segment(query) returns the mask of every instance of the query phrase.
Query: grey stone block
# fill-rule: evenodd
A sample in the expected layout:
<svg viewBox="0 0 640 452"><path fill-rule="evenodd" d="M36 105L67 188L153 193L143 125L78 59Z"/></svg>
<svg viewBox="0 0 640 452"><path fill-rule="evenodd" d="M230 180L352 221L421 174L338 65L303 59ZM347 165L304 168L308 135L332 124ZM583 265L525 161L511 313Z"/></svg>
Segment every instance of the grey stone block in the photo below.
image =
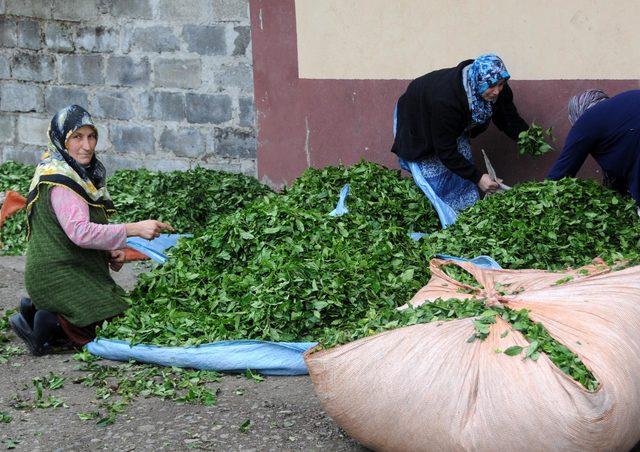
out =
<svg viewBox="0 0 640 452"><path fill-rule="evenodd" d="M225 25L208 26L192 25L186 25L183 29L183 38L186 42L188 46L188 50L203 55L225 55L227 52Z"/></svg>
<svg viewBox="0 0 640 452"><path fill-rule="evenodd" d="M251 66L247 64L240 64L236 65L223 65L214 75L214 81L217 88L221 90L232 88L239 88L241 92L250 93L253 91L253 70Z"/></svg>
<svg viewBox="0 0 640 452"><path fill-rule="evenodd" d="M0 115L0 142L6 143L10 143L14 141L15 133L15 116L4 113Z"/></svg>
<svg viewBox="0 0 640 452"><path fill-rule="evenodd" d="M239 173L241 170L241 166L238 162L238 160L221 159L211 160L208 159L203 162L199 161L197 166L218 171L223 171L231 173Z"/></svg>
<svg viewBox="0 0 640 452"><path fill-rule="evenodd" d="M253 98L246 97L242 98L242 96L239 100L239 111L240 121L239 125L242 127L255 127L254 105Z"/></svg>
<svg viewBox="0 0 640 452"><path fill-rule="evenodd" d="M67 55L62 57L60 66L61 72L61 79L67 83L84 85L103 84L105 79L103 74L104 68L104 63L102 55Z"/></svg>
<svg viewBox="0 0 640 452"><path fill-rule="evenodd" d="M258 175L257 171L256 160L254 159L244 159L240 160L241 167L239 172L248 176L253 176L251 177L257 178Z"/></svg>
<svg viewBox="0 0 640 452"><path fill-rule="evenodd" d="M214 19L224 21L238 21L248 18L248 0L213 0Z"/></svg>
<svg viewBox="0 0 640 452"><path fill-rule="evenodd" d="M41 49L42 44L40 23L31 19L17 22L18 34L18 46L24 48L35 50Z"/></svg>
<svg viewBox="0 0 640 452"><path fill-rule="evenodd" d="M0 14L5 14L6 6L6 0L0 0Z"/></svg>
<svg viewBox="0 0 640 452"><path fill-rule="evenodd" d="M206 21L209 22L211 18L212 6L210 0L183 0L179 1L171 0L160 0L157 6L157 13L158 19L165 21L180 21L194 23Z"/></svg>
<svg viewBox="0 0 640 452"><path fill-rule="evenodd" d="M152 8L149 0L111 0L110 11L111 15L117 19L123 17L137 19L152 19Z"/></svg>
<svg viewBox="0 0 640 452"><path fill-rule="evenodd" d="M102 15L106 15L110 14L110 12L112 0L96 0L96 6L99 14Z"/></svg>
<svg viewBox="0 0 640 452"><path fill-rule="evenodd" d="M139 169L144 167L143 163L145 162L140 159L135 157L128 157L120 155L115 155L106 154L98 156L105 167L107 171L107 175L110 176L114 174L117 170L122 169Z"/></svg>
<svg viewBox="0 0 640 452"><path fill-rule="evenodd" d="M200 87L201 82L202 65L200 59L157 59L154 64L154 81L156 86L169 87L174 87L192 89Z"/></svg>
<svg viewBox="0 0 640 452"><path fill-rule="evenodd" d="M89 108L89 104L86 92L80 89L65 87L56 86L52 87L47 87L44 94L45 104L45 110L52 115L61 109L69 105L74 104L78 105L88 110Z"/></svg>
<svg viewBox="0 0 640 452"><path fill-rule="evenodd" d="M35 54L24 52L16 52L13 56L11 63L11 71L13 79L31 81L49 81L55 79L55 59L53 55L45 54Z"/></svg>
<svg viewBox="0 0 640 452"><path fill-rule="evenodd" d="M170 27L162 26L151 26L153 27L141 28L137 28L134 32L131 44L130 50L134 49L149 52L168 52L175 51L180 49L180 41L175 35Z"/></svg>
<svg viewBox="0 0 640 452"><path fill-rule="evenodd" d="M0 79L6 79L10 78L10 66L8 58L4 56L0 55Z"/></svg>
<svg viewBox="0 0 640 452"><path fill-rule="evenodd" d="M39 163L41 154L42 154L42 149L34 150L34 146L11 146L9 147L5 147L3 153L3 161L12 161L25 164L35 164Z"/></svg>
<svg viewBox="0 0 640 452"><path fill-rule="evenodd" d="M74 50L74 42L73 29L68 24L61 22L48 22L45 26L45 46L51 50L61 52L70 52Z"/></svg>
<svg viewBox="0 0 640 452"><path fill-rule="evenodd" d="M148 58L135 58L123 56L113 56L108 59L107 66L107 74L106 79L108 84L116 86L132 86L136 87L149 85L150 74L150 66Z"/></svg>
<svg viewBox="0 0 640 452"><path fill-rule="evenodd" d="M165 129L162 133L160 139L160 146L161 150L167 150L173 152L176 156L192 158L200 157L205 154L205 141L202 135L197 129L186 128L182 128L177 131L169 129Z"/></svg>
<svg viewBox="0 0 640 452"><path fill-rule="evenodd" d="M30 112L28 111L41 112L43 109L43 98L41 89L37 86L33 85L17 84L8 84L0 86L0 110L5 111Z"/></svg>
<svg viewBox="0 0 640 452"><path fill-rule="evenodd" d="M48 136L47 132L51 120L39 117L33 117L25 115L19 115L17 129L19 142L24 144L41 145L46 145L48 141Z"/></svg>
<svg viewBox="0 0 640 452"><path fill-rule="evenodd" d="M234 41L234 49L232 55L234 56L245 55L248 47L251 42L250 30L250 26L238 26L233 29L238 33Z"/></svg>
<svg viewBox="0 0 640 452"><path fill-rule="evenodd" d="M91 111L94 116L99 117L123 120L128 120L132 118L134 113L132 104L128 94L120 92L102 92L95 95Z"/></svg>
<svg viewBox="0 0 640 452"><path fill-rule="evenodd" d="M15 21L11 20L6 17L0 17L0 47L15 47L17 43L17 26Z"/></svg>
<svg viewBox="0 0 640 452"><path fill-rule="evenodd" d="M133 153L149 155L154 153L155 140L152 127L115 125L111 125L109 129L110 138L116 152L123 153Z"/></svg>
<svg viewBox="0 0 640 452"><path fill-rule="evenodd" d="M46 19L51 17L51 2L46 0L6 0L6 13L11 15L31 17L42 18Z"/></svg>
<svg viewBox="0 0 640 452"><path fill-rule="evenodd" d="M78 48L92 52L111 52L117 49L118 45L118 32L116 29L99 26L97 27L92 27L82 28L78 30L76 42Z"/></svg>
<svg viewBox="0 0 640 452"><path fill-rule="evenodd" d="M96 0L53 0L53 18L58 20L81 21L89 21L97 19L99 14L98 6Z"/></svg>
<svg viewBox="0 0 640 452"><path fill-rule="evenodd" d="M255 158L257 144L253 131L248 131L240 129L228 128L223 129L218 129L214 132L215 148L215 154L222 157L245 158Z"/></svg>
<svg viewBox="0 0 640 452"><path fill-rule="evenodd" d="M231 119L232 113L231 98L227 95L211 95L205 94L187 93L186 98L186 113L188 122L193 123L207 123L220 124Z"/></svg>
<svg viewBox="0 0 640 452"><path fill-rule="evenodd" d="M191 169L191 164L187 161L175 159L169 159L165 160L145 160L145 167L151 171L165 172L178 171L185 171Z"/></svg>
<svg viewBox="0 0 640 452"><path fill-rule="evenodd" d="M181 121L185 119L185 99L183 93L167 92L154 92L152 93L146 93L141 96L141 104L146 113L146 117L150 119L169 121Z"/></svg>
<svg viewBox="0 0 640 452"><path fill-rule="evenodd" d="M98 140L96 150L101 152L111 148L112 145L109 139L109 134L108 130L101 122L97 122Z"/></svg>

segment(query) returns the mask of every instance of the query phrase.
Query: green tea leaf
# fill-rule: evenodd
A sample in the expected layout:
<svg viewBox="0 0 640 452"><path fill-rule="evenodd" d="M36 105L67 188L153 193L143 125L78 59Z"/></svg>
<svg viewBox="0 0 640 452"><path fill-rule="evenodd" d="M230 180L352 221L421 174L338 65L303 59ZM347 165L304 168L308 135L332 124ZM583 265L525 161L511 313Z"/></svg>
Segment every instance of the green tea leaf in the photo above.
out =
<svg viewBox="0 0 640 452"><path fill-rule="evenodd" d="M509 356L515 356L519 355L522 352L523 348L522 346L509 346L503 353Z"/></svg>

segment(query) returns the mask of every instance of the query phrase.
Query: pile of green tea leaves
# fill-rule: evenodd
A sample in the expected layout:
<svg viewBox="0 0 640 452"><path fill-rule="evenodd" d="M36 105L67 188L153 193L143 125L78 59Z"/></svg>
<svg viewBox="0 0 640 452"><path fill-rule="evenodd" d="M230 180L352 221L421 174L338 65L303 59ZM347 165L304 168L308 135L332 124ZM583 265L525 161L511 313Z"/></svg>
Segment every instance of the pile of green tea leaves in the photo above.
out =
<svg viewBox="0 0 640 452"><path fill-rule="evenodd" d="M211 223L217 222L221 216L234 212L255 199L273 193L268 187L260 183L254 178L240 174L235 174L200 168L196 168L187 171L159 172L151 172L145 169L135 170L120 170L108 179L107 186L117 210L116 214L110 219L110 223L123 223L154 219L169 223L180 233L200 234ZM0 255L15 255L24 254L26 250L26 219L24 213L20 212L7 220L6 224L0 231ZM11 162L0 165L0 192L13 189L26 197L35 166Z"/></svg>
<svg viewBox="0 0 640 452"><path fill-rule="evenodd" d="M350 192L345 202L350 215L370 216L373 221L382 221L393 224L410 232L421 231L431 231L439 229L438 219L432 206L428 200L411 179L403 178L399 171L391 170L374 163L362 161L350 167L340 165L336 167L329 166L321 169L308 168L283 194L290 202L305 210L311 210L325 214L332 210L338 200L340 191L346 183L350 185Z"/></svg>
<svg viewBox="0 0 640 452"><path fill-rule="evenodd" d="M262 339L278 341L316 340L324 327L338 328L347 321L363 318L371 306L394 307L405 302L429 279L428 266L421 256L419 246L408 237L407 231L437 229L437 218L433 209L411 181L400 177L398 172L382 168L370 163L360 163L351 167L318 172L312 170L303 175L300 183L281 195L263 198L224 218L200 237L181 242L172 252L172 259L162 267L143 277L131 295L131 306L124 316L113 320L102 329L100 335L142 343L169 345L197 344L227 339ZM343 182L353 183L350 213L340 217L329 216ZM322 191L327 193L324 204L314 194ZM398 225L396 219L404 215L404 224ZM337 180L335 191L328 189Z"/></svg>
<svg viewBox="0 0 640 452"><path fill-rule="evenodd" d="M26 219L23 212L19 212L7 219L0 233L0 255L18 255L23 254L26 250ZM0 193L8 191L15 191L26 197L28 193L29 185L35 169L34 165L26 165L14 162L6 162L0 165Z"/></svg>
<svg viewBox="0 0 640 452"><path fill-rule="evenodd" d="M460 214L455 224L422 239L423 249L427 258L439 253L469 258L481 255L490 255L505 268L516 269L539 269L556 270L589 264L595 257L600 257L608 263L623 259L637 260L639 256L640 228L634 201L602 186L592 180L563 179L558 181L533 182L521 184L506 192L485 198Z"/></svg>
<svg viewBox="0 0 640 452"><path fill-rule="evenodd" d="M206 228L207 224L217 222L221 216L234 212L255 199L273 193L268 187L260 183L254 178L240 174L227 173L198 167L187 171L159 172L151 172L145 169L135 170L120 170L108 179L107 187L118 212L109 221L113 223L125 223L151 219L156 219L171 224L178 232L198 234Z"/></svg>
<svg viewBox="0 0 640 452"><path fill-rule="evenodd" d="M555 137L552 134L552 128L543 129L534 123L533 122L529 129L520 133L518 136L518 147L521 155L540 156L550 152L554 151L554 148L548 144L547 139L555 141Z"/></svg>

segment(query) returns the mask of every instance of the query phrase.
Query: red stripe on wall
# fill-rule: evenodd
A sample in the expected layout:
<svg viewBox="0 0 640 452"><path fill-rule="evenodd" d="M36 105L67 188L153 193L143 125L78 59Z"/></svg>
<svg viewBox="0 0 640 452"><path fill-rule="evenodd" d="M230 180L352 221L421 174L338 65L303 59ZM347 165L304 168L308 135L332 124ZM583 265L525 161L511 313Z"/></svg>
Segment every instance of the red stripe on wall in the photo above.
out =
<svg viewBox="0 0 640 452"><path fill-rule="evenodd" d="M352 164L363 158L397 168L395 156L389 152L392 142L392 122L393 106L408 84L409 80L330 80L302 79L298 78L295 0L250 0L251 13L255 100L258 135L257 165L259 178L274 187L282 186L299 176L308 166L321 167L339 163ZM629 89L638 88L638 80L555 80L539 81L511 80L510 84L513 90L517 107L525 120L553 128L558 139L553 145L560 151L569 127L566 110L569 97L586 89L595 87L606 90L610 95ZM515 144L493 127L472 142L475 157L478 162L481 147L487 150L498 173L510 185L521 181L543 178L557 155L552 154L537 159L519 156ZM598 169L593 161L589 161L579 175L583 177L598 177Z"/></svg>

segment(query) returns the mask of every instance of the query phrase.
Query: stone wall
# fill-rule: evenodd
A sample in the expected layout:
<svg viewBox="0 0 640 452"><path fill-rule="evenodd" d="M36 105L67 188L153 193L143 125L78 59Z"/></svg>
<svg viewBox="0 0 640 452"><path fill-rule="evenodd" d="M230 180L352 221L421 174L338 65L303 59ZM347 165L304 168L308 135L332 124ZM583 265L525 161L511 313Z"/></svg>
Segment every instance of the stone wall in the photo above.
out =
<svg viewBox="0 0 640 452"><path fill-rule="evenodd" d="M0 161L36 162L47 140L47 126L53 114L66 104L75 103L91 111L99 129L98 152L108 169L145 167L154 170L186 169L196 165L254 175L256 171L256 150L250 29L248 0L0 0Z"/></svg>

